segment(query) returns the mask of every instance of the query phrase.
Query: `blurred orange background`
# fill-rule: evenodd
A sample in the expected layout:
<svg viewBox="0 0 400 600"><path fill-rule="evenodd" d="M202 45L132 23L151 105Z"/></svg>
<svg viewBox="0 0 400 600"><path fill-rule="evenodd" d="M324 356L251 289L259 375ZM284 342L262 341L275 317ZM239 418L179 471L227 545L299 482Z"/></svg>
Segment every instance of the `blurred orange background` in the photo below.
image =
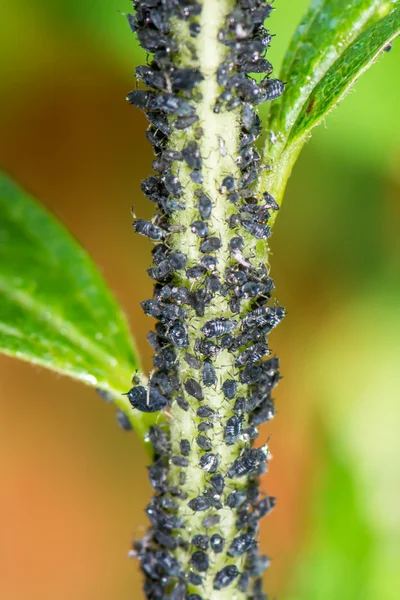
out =
<svg viewBox="0 0 400 600"><path fill-rule="evenodd" d="M397 500L400 490L400 402L400 236L400 125L398 116L400 43L368 73L341 107L309 142L293 174L271 244L273 273L280 303L287 307L288 316L271 338L271 346L281 358L283 379L276 393L277 417L261 434L270 437L274 460L262 486L279 499L275 511L263 522L261 548L274 559L265 581L272 598L292 600L396 600L400 586L400 511ZM46 205L75 235L95 260L126 312L147 368L152 362L146 335L152 322L143 316L138 302L151 296L151 283L145 272L150 262L150 244L132 232L130 206L145 218L152 214L152 205L141 195L140 182L151 171L152 151L144 136L145 118L125 102L125 94L134 86L133 69L141 58L132 35L117 9L129 11L130 2L110 0L15 0L4 7L0 30L0 166ZM146 472L147 456L135 435L122 432L116 425L114 410L82 385L7 358L0 357L0 598L7 600L121 600L141 597L141 579L137 564L126 557L133 536L140 536L147 524L143 510L151 494ZM270 29L278 33L270 56L277 67L289 38L307 2L278 1Z"/></svg>

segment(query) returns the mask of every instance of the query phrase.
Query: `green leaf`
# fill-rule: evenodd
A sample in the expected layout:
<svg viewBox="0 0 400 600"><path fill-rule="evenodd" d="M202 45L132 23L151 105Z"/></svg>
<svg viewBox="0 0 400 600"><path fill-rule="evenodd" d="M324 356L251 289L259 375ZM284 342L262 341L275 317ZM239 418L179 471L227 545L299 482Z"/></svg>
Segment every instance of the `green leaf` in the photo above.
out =
<svg viewBox="0 0 400 600"><path fill-rule="evenodd" d="M121 394L129 389L133 371L138 368L138 360L124 315L89 256L63 227L28 195L0 173L0 352L70 376L109 393L117 405L130 416L133 424L144 433L147 421L136 411L135 417L126 397Z"/></svg>
<svg viewBox="0 0 400 600"><path fill-rule="evenodd" d="M274 167L273 171L265 174L261 183L261 188L270 190L281 201L285 185L297 156L311 132L338 103L346 94L357 79L378 57L385 48L400 32L400 6L398 1L380 0L335 0L314 0L294 35L282 67L280 78L287 83L285 93L271 108L268 127L270 133L265 152Z"/></svg>

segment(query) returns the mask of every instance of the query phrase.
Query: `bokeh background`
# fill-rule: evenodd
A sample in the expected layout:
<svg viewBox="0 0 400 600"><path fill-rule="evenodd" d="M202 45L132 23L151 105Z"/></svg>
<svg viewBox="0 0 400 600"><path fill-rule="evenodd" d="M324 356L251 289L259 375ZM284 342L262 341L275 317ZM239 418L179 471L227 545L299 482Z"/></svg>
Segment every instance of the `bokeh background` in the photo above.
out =
<svg viewBox="0 0 400 600"><path fill-rule="evenodd" d="M272 241L272 264L279 301L287 307L288 317L273 335L270 344L282 359L283 379L276 393L278 412L275 421L264 428L263 435L270 435L274 459L262 487L279 498L276 510L263 522L261 547L274 559L266 578L271 597L283 600L398 600L400 585L400 401L400 195L399 42L358 83L356 88L307 145L294 171ZM142 316L138 303L151 295L151 284L144 271L150 263L150 244L132 233L129 209L133 203L139 215L149 217L153 207L140 194L140 180L151 171L152 151L144 136L145 118L125 102L125 95L134 85L133 71L141 56L121 12L131 9L128 0L14 0L2 3L0 25L0 165L55 213L91 253L126 311L147 367L152 363L145 335L152 322ZM126 557L132 536L141 534L147 525L143 511L150 493L145 466L147 459L134 433L126 434L117 427L113 408L104 404L91 389L33 367L0 357L0 597L4 600L125 600L141 597L138 566ZM275 68L308 0L279 0L269 27L277 33L270 55Z"/></svg>

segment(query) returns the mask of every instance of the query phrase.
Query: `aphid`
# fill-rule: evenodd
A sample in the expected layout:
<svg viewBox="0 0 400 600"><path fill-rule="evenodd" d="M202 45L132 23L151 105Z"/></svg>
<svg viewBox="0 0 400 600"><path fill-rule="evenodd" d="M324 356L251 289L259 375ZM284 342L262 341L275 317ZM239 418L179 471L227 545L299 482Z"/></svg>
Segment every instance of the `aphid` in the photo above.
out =
<svg viewBox="0 0 400 600"><path fill-rule="evenodd" d="M245 398L241 397L238 397L235 402L235 404L233 410L238 417L240 417L244 415L246 411L246 403Z"/></svg>
<svg viewBox="0 0 400 600"><path fill-rule="evenodd" d="M234 462L228 470L228 476L231 478L239 478L244 476L257 470L260 465L266 462L268 454L268 450L266 446L259 448L251 448L247 450L238 458Z"/></svg>
<svg viewBox="0 0 400 600"><path fill-rule="evenodd" d="M181 270L184 268L187 261L187 257L184 254L180 252L175 252L169 254L168 258L172 266L175 270Z"/></svg>
<svg viewBox="0 0 400 600"><path fill-rule="evenodd" d="M277 98L283 94L285 84L281 80L277 79L265 79L260 82L260 87L264 90L265 94L265 100L273 100Z"/></svg>
<svg viewBox="0 0 400 600"><path fill-rule="evenodd" d="M190 298L190 303L196 312L197 316L201 317L204 316L205 309L206 305L210 302L212 297L209 291L203 288L200 288L191 293Z"/></svg>
<svg viewBox="0 0 400 600"><path fill-rule="evenodd" d="M117 422L121 429L125 431L130 431L133 429L132 424L129 418L124 411L120 410L117 410L116 415Z"/></svg>
<svg viewBox="0 0 400 600"><path fill-rule="evenodd" d="M203 326L201 330L206 338L216 338L221 336L232 331L237 327L237 323L231 319L221 318L217 318L209 321Z"/></svg>
<svg viewBox="0 0 400 600"><path fill-rule="evenodd" d="M227 335L222 336L220 340L220 344L221 348L225 349L229 349L232 345L234 341L234 337L230 334L225 334Z"/></svg>
<svg viewBox="0 0 400 600"><path fill-rule="evenodd" d="M257 427L248 427L242 431L243 436L245 436L249 439L252 440L256 439L259 435L259 433Z"/></svg>
<svg viewBox="0 0 400 600"><path fill-rule="evenodd" d="M185 353L184 358L187 363L192 369L199 370L201 366L201 364L200 360L190 353Z"/></svg>
<svg viewBox="0 0 400 600"><path fill-rule="evenodd" d="M136 232L144 236L149 238L149 239L157 241L163 239L166 235L166 231L148 221L140 219L135 219L133 225Z"/></svg>
<svg viewBox="0 0 400 600"><path fill-rule="evenodd" d="M209 197L203 193L201 193L199 197L198 204L198 208L200 215L203 220L206 220L210 218L212 207L212 203Z"/></svg>
<svg viewBox="0 0 400 600"><path fill-rule="evenodd" d="M165 465L163 461L157 461L151 465L148 469L149 481L154 490L159 491L163 491L166 478L167 470Z"/></svg>
<svg viewBox="0 0 400 600"><path fill-rule="evenodd" d="M202 522L202 527L203 525L204 529L208 529L217 526L220 522L221 518L219 514L215 514L213 515L209 515L204 518Z"/></svg>
<svg viewBox="0 0 400 600"><path fill-rule="evenodd" d="M150 386L150 388L142 386L134 386L127 394L130 403L132 407L142 412L150 413L160 411L168 404L168 400L155 388Z"/></svg>
<svg viewBox="0 0 400 600"><path fill-rule="evenodd" d="M182 581L178 581L170 594L170 600L185 600L186 598L186 584Z"/></svg>
<svg viewBox="0 0 400 600"><path fill-rule="evenodd" d="M247 564L247 568L249 572L252 577L258 577L263 574L266 569L270 566L270 558L265 555L258 556L260 555L255 554L254 557L252 556L250 561L248 556Z"/></svg>
<svg viewBox="0 0 400 600"><path fill-rule="evenodd" d="M143 65L136 67L135 71L137 79L143 81L146 86L154 88L160 91L165 91L166 87L166 80L163 73L159 71L154 70L147 66Z"/></svg>
<svg viewBox="0 0 400 600"><path fill-rule="evenodd" d="M232 192L235 190L236 186L236 182L234 177L232 176L227 176L223 179L222 184L222 188L227 192Z"/></svg>
<svg viewBox="0 0 400 600"><path fill-rule="evenodd" d="M199 147L197 143L191 140L182 150L182 156L185 161L191 169L197 170L201 170L202 166L202 159L200 153Z"/></svg>
<svg viewBox="0 0 400 600"><path fill-rule="evenodd" d="M158 264L155 268L148 269L148 273L153 280L157 281L164 281L168 279L173 272L173 268L170 262L166 259Z"/></svg>
<svg viewBox="0 0 400 600"><path fill-rule="evenodd" d="M221 63L217 70L217 82L221 87L225 86L228 80L229 74L231 70L231 66L228 62L224 62L222 63Z"/></svg>
<svg viewBox="0 0 400 600"><path fill-rule="evenodd" d="M240 218L239 214L235 213L231 215L230 216L227 221L230 229L233 229L239 226L240 222Z"/></svg>
<svg viewBox="0 0 400 600"><path fill-rule="evenodd" d="M275 199L267 192L266 191L263 195L263 199L265 203L265 207L271 210L279 210L279 206Z"/></svg>
<svg viewBox="0 0 400 600"><path fill-rule="evenodd" d="M183 68L179 69L172 71L170 76L171 78L173 91L176 92L183 90L187 91L191 90L202 81L204 77L198 69L190 68Z"/></svg>
<svg viewBox="0 0 400 600"><path fill-rule="evenodd" d="M192 232L202 238L206 238L207 237L209 233L207 224L203 221L197 220L192 223L190 227Z"/></svg>
<svg viewBox="0 0 400 600"><path fill-rule="evenodd" d="M169 452L170 448L168 437L167 433L161 427L157 426L151 426L148 433L148 437L157 455L161 455Z"/></svg>
<svg viewBox="0 0 400 600"><path fill-rule="evenodd" d="M179 130L183 130L187 129L193 125L193 124L199 120L199 118L196 114L191 116L186 116L178 118L173 122L173 126L177 129Z"/></svg>
<svg viewBox="0 0 400 600"><path fill-rule="evenodd" d="M266 239L271 236L271 231L269 225L264 225L253 220L245 219L241 219L241 223L244 228L250 233L259 239Z"/></svg>
<svg viewBox="0 0 400 600"><path fill-rule="evenodd" d="M268 351L268 347L267 343L263 342L258 342L253 345L239 355L235 362L236 366L243 366L249 363L253 363L257 362L262 359L262 358Z"/></svg>
<svg viewBox="0 0 400 600"><path fill-rule="evenodd" d="M205 281L205 284L207 288L210 292L214 293L218 292L221 288L221 283L217 276L208 276Z"/></svg>
<svg viewBox="0 0 400 600"><path fill-rule="evenodd" d="M223 476L220 474L215 474L210 477L209 482L218 494L222 494L223 491L225 486L225 482Z"/></svg>
<svg viewBox="0 0 400 600"><path fill-rule="evenodd" d="M194 552L191 557L191 563L193 564L194 568L201 572L204 572L208 570L209 565L209 561L208 557L206 553L200 550Z"/></svg>
<svg viewBox="0 0 400 600"><path fill-rule="evenodd" d="M174 175L170 173L166 173L168 174L163 175L161 179L167 190L169 194L175 197L180 197L182 193L182 187L180 182L178 178Z"/></svg>
<svg viewBox="0 0 400 600"><path fill-rule="evenodd" d="M163 348L159 354L154 355L153 360L153 364L155 368L170 370L174 368L176 361L176 354L172 349L168 348Z"/></svg>
<svg viewBox="0 0 400 600"><path fill-rule="evenodd" d="M201 421L203 422L199 423L198 428L197 426L199 432L203 432L208 431L208 430L213 428L214 426L212 422L210 421Z"/></svg>
<svg viewBox="0 0 400 600"><path fill-rule="evenodd" d="M262 375L263 371L261 367L251 364L247 365L243 371L242 370L239 376L241 383L249 385L257 383L260 379ZM243 319L243 323L244 321L246 319Z"/></svg>
<svg viewBox="0 0 400 600"><path fill-rule="evenodd" d="M198 435L196 438L196 442L199 447L203 450L208 451L212 449L212 444L208 437L204 435Z"/></svg>
<svg viewBox="0 0 400 600"><path fill-rule="evenodd" d="M180 442L180 451L183 456L188 456L190 452L191 446L189 440L185 439L182 439Z"/></svg>
<svg viewBox="0 0 400 600"><path fill-rule="evenodd" d="M199 465L202 469L211 473L215 473L218 468L219 460L217 455L209 453L205 453L207 454L202 455L199 461Z"/></svg>
<svg viewBox="0 0 400 600"><path fill-rule="evenodd" d="M236 508L240 506L247 500L247 496L245 492L241 490L237 490L232 492L228 495L226 502L227 506L232 509Z"/></svg>
<svg viewBox="0 0 400 600"><path fill-rule="evenodd" d="M181 519L175 515L166 513L161 510L154 505L151 501L146 508L146 513L150 521L154 526L158 528L173 529L178 529L182 527L183 523Z"/></svg>
<svg viewBox="0 0 400 600"><path fill-rule="evenodd" d="M227 445L231 445L235 443L241 433L242 429L242 424L243 418L235 415L227 419L226 425L224 431L224 440Z"/></svg>
<svg viewBox="0 0 400 600"><path fill-rule="evenodd" d="M126 98L130 104L139 108L143 110L155 110L156 106L157 93L141 90L135 90L128 93Z"/></svg>
<svg viewBox="0 0 400 600"><path fill-rule="evenodd" d="M195 111L194 106L192 105L185 99L170 93L165 93L167 94L158 95L153 102L154 109L158 109L177 116L178 117L190 117L194 115Z"/></svg>
<svg viewBox="0 0 400 600"><path fill-rule="evenodd" d="M193 585L198 586L202 585L203 581L203 579L198 573L191 572L188 576L188 581ZM186 596L183 597L186 598ZM198 595L193 595L196 596Z"/></svg>
<svg viewBox="0 0 400 600"><path fill-rule="evenodd" d="M237 586L240 591L244 593L246 592L249 586L250 582L250 574L246 571L245 571L241 573Z"/></svg>
<svg viewBox="0 0 400 600"><path fill-rule="evenodd" d="M167 496L166 496L159 498L159 506L169 511L177 512L179 507L178 507L177 503Z"/></svg>
<svg viewBox="0 0 400 600"><path fill-rule="evenodd" d="M227 565L217 573L214 579L213 586L215 590L220 590L228 586L238 577L239 573L238 568L234 565Z"/></svg>
<svg viewBox="0 0 400 600"><path fill-rule="evenodd" d="M179 407L186 412L187 411L189 410L189 403L181 396L177 396L176 401Z"/></svg>
<svg viewBox="0 0 400 600"><path fill-rule="evenodd" d="M201 402L204 398L203 392L201 386L199 382L192 378L190 378L186 380L184 385L186 392L197 400Z"/></svg>
<svg viewBox="0 0 400 600"><path fill-rule="evenodd" d="M215 413L215 411L209 407L207 406L201 406L197 409L196 413L198 417L203 418L207 418L213 416Z"/></svg>
<svg viewBox="0 0 400 600"><path fill-rule="evenodd" d="M222 538L222 536L218 534L214 534L210 539L210 545L212 550L216 553L221 553L223 550L225 542L224 538Z"/></svg>
<svg viewBox="0 0 400 600"><path fill-rule="evenodd" d="M189 30L191 37L195 37L194 38L198 36L200 32L200 24L195 22L191 22L189 26Z"/></svg>
<svg viewBox="0 0 400 600"><path fill-rule="evenodd" d="M202 242L200 246L200 251L203 253L207 253L216 251L221 247L222 243L220 239L216 237L210 237Z"/></svg>
<svg viewBox="0 0 400 600"><path fill-rule="evenodd" d="M157 529L153 532L153 536L156 542L161 546L170 550L174 550L176 549L178 544L177 543L176 539L171 535L170 534Z"/></svg>
<svg viewBox="0 0 400 600"><path fill-rule="evenodd" d="M171 457L171 463L176 466L184 468L188 466L188 464L189 464L187 459L181 456L176 455L176 456Z"/></svg>
<svg viewBox="0 0 400 600"><path fill-rule="evenodd" d="M239 66L242 71L248 73L265 73L270 74L273 69L271 63L267 60L261 57L253 58L245 57L239 61Z"/></svg>
<svg viewBox="0 0 400 600"><path fill-rule="evenodd" d="M187 600L203 600L203 599L200 595L196 594L189 594L191 595L187 596ZM154 597L156 597L155 595Z"/></svg>
<svg viewBox="0 0 400 600"><path fill-rule="evenodd" d="M182 322L176 321L168 330L166 334L166 338L177 348L184 348L188 347L189 343L188 335L184 326Z"/></svg>
<svg viewBox="0 0 400 600"><path fill-rule="evenodd" d="M213 357L217 356L220 352L221 348L219 347L213 342L209 340L196 340L195 349L206 357Z"/></svg>
<svg viewBox="0 0 400 600"><path fill-rule="evenodd" d="M155 129L160 131L164 136L169 136L172 132L171 127L170 127L167 119L158 112L147 112L146 115L147 118L151 124Z"/></svg>
<svg viewBox="0 0 400 600"><path fill-rule="evenodd" d="M256 541L253 536L253 535L249 533L245 533L235 538L232 542L228 550L227 554L232 557L239 556L245 553L249 550L257 545Z"/></svg>
<svg viewBox="0 0 400 600"><path fill-rule="evenodd" d="M196 547L201 549L202 550L206 550L208 549L209 541L209 536L205 535L201 535L199 534L192 537L191 543Z"/></svg>
<svg viewBox="0 0 400 600"><path fill-rule="evenodd" d="M208 271L214 271L216 267L217 263L217 258L214 256L206 255L202 257L201 262L202 266Z"/></svg>
<svg viewBox="0 0 400 600"><path fill-rule="evenodd" d="M210 387L216 383L216 374L215 369L211 361L212 360L206 359L203 364L202 373L202 379L203 385L207 386L205 387Z"/></svg>
<svg viewBox="0 0 400 600"><path fill-rule="evenodd" d="M203 177L201 173L201 171L194 170L190 172L190 177L193 182L200 185L201 184L203 183Z"/></svg>
<svg viewBox="0 0 400 600"><path fill-rule="evenodd" d="M267 496L256 505L252 514L252 516L258 520L262 519L263 517L267 515L272 511L276 504L276 498L272 496L270 497Z"/></svg>
<svg viewBox="0 0 400 600"><path fill-rule="evenodd" d="M105 390L98 388L97 387L96 392L106 403L114 403L114 396L109 392Z"/></svg>
<svg viewBox="0 0 400 600"><path fill-rule="evenodd" d="M187 269L186 274L189 279L197 279L205 275L207 271L204 266L198 265Z"/></svg>
<svg viewBox="0 0 400 600"><path fill-rule="evenodd" d="M229 243L229 249L232 251L234 251L243 249L244 241L242 237L238 236L231 238L231 239Z"/></svg>
<svg viewBox="0 0 400 600"><path fill-rule="evenodd" d="M202 496L197 496L199 497L194 498L188 502L188 506L195 512L199 512L207 510L210 506L210 502L209 501L206 497Z"/></svg>
<svg viewBox="0 0 400 600"><path fill-rule="evenodd" d="M236 394L237 388L237 382L234 380L228 379L226 380L225 380L222 386L222 391L224 395L227 399L233 399Z"/></svg>

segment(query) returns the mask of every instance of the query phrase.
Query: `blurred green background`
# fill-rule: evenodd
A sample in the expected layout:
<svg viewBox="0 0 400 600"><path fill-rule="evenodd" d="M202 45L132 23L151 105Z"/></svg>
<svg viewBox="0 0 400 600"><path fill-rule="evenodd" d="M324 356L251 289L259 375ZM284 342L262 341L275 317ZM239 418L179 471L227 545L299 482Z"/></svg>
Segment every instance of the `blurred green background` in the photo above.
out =
<svg viewBox="0 0 400 600"><path fill-rule="evenodd" d="M272 241L272 263L279 301L288 308L288 317L272 337L271 346L281 357L284 377L276 394L278 416L262 433L270 436L274 459L262 487L278 497L277 510L263 522L261 547L273 560L265 579L272 598L284 600L398 600L400 585L400 470L400 365L400 195L399 42L358 83L355 90L309 141L292 177ZM140 180L151 171L152 151L144 136L145 118L125 103L125 94L134 86L133 69L141 57L125 20L118 11L129 11L130 3L123 0L14 0L2 4L0 26L0 165L48 206L89 250L127 312L147 367L152 362L145 336L152 323L142 315L138 303L151 295L151 284L145 272L150 262L150 244L132 233L129 209L133 203L139 215L150 216L153 208L140 194ZM149 496L145 453L135 436L118 430L113 409L81 385L6 358L0 358L0 597L5 600L122 600L141 597L139 568L126 557L132 535L140 536L147 525L143 510ZM269 27L276 33L270 55L277 70L287 43L308 1L279 0Z"/></svg>

